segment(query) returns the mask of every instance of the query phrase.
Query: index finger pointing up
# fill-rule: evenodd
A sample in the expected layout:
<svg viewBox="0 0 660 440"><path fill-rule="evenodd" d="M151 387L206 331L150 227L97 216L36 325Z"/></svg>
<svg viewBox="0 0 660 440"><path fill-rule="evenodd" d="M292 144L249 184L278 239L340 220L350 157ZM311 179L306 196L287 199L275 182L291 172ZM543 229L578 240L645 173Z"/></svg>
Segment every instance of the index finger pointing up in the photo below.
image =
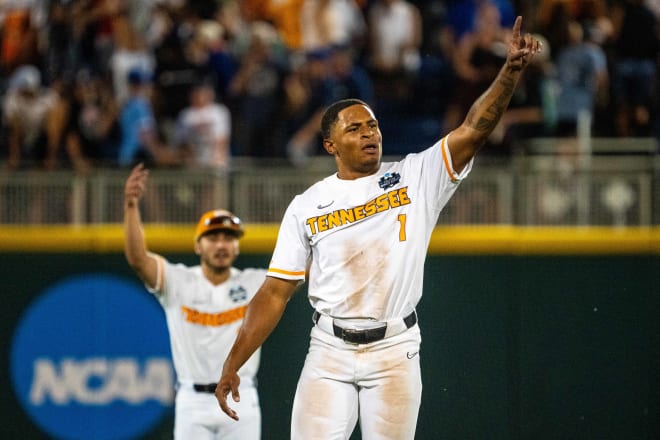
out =
<svg viewBox="0 0 660 440"><path fill-rule="evenodd" d="M516 40L520 38L520 34L522 21L522 16L517 16L513 28L513 34L512 36L514 40Z"/></svg>

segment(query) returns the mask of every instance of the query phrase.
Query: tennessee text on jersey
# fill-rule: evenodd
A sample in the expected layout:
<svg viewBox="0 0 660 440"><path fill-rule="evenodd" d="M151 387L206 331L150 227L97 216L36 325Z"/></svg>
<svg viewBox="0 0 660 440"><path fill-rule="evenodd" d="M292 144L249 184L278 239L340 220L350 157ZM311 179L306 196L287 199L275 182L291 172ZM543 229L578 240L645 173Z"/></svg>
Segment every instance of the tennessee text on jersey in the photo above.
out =
<svg viewBox="0 0 660 440"><path fill-rule="evenodd" d="M382 212L411 203L407 193L408 186L392 190L373 199L364 204L347 209L339 209L327 214L311 217L305 221L310 230L311 235L326 231L349 223L353 223ZM400 177L396 172L397 179Z"/></svg>

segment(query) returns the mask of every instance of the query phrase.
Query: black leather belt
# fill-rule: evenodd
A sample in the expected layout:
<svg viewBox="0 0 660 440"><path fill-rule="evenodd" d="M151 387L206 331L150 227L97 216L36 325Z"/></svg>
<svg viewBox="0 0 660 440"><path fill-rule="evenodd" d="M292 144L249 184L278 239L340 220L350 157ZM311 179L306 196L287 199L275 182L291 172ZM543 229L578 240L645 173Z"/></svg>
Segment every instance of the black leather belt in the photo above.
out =
<svg viewBox="0 0 660 440"><path fill-rule="evenodd" d="M217 385L216 383L204 384L198 384L194 383L193 386L194 390L198 392L214 394L216 389Z"/></svg>
<svg viewBox="0 0 660 440"><path fill-rule="evenodd" d="M385 338L387 331L387 324L385 323L381 326L368 329L358 329L344 328L340 326L333 320L332 329L335 336L349 343L358 344L365 344L378 341ZM414 311L402 319L407 330L417 323L417 317L415 311ZM312 318L315 324L317 324L322 315L317 311L315 311Z"/></svg>

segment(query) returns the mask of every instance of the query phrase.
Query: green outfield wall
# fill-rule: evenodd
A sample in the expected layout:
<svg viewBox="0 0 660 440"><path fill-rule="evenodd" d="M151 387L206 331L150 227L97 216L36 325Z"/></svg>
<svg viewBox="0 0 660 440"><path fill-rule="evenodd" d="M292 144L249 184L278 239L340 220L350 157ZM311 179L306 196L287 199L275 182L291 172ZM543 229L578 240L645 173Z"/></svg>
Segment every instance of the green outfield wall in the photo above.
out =
<svg viewBox="0 0 660 440"><path fill-rule="evenodd" d="M466 228L445 227L434 233L426 265L425 290L418 311L422 336L423 399L416 438L434 440L504 439L652 440L660 437L660 228L621 229L572 229L496 227ZM127 267L121 249L121 228L115 225L89 228L0 228L0 275L5 306L2 311L3 366L0 381L3 391L0 439L41 439L48 438L19 404L9 372L10 350L18 323L38 296L53 285L72 276L105 272L139 284ZM263 439L287 439L291 406L297 379L306 354L312 313L303 288L292 300L280 324L264 346L259 381L263 415ZM148 245L172 260L195 265L190 227L146 227ZM248 226L237 267L266 266L275 240L276 226ZM173 416L171 410L141 439L170 439Z"/></svg>

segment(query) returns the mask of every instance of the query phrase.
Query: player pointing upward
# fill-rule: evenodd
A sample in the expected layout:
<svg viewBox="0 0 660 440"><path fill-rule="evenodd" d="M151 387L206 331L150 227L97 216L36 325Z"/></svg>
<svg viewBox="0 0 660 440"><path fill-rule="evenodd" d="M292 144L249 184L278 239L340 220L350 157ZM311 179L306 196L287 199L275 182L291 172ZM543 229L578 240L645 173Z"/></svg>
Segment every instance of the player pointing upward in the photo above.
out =
<svg viewBox="0 0 660 440"><path fill-rule="evenodd" d="M213 397L216 375L234 340L248 303L265 278L266 269L236 269L233 264L239 252L239 240L244 232L240 219L227 210L212 210L201 216L195 230L194 249L200 260L200 264L192 267L171 263L162 256L148 252L143 234L138 201L143 197L149 172L140 164L134 168L125 183L124 212L125 254L129 264L164 308L171 342L172 353L178 384L175 406L174 438L185 440L259 440L261 436L261 414L256 385L256 376L259 363L259 351L246 360L239 373L242 379L244 395L240 407L245 416L241 423L235 423L216 410Z"/></svg>
<svg viewBox="0 0 660 440"><path fill-rule="evenodd" d="M222 410L237 421L239 416L226 401L230 392L235 402L239 399L239 368L265 340L277 324L297 284L303 281L309 266L308 297L314 309L310 346L299 381L293 406L291 439L347 439L359 419L363 439L413 439L422 391L419 355L421 338L415 308L422 295L423 268L428 244L440 212L470 170L475 153L485 142L507 107L522 70L540 49L539 41L520 33L522 18L517 17L506 61L493 83L473 105L462 125L421 153L409 155L399 162L381 163L382 141L377 119L367 104L358 100L342 100L330 106L323 117L321 130L325 150L335 157L338 172L315 184L292 201L284 216L266 280L250 304L236 341L225 362L216 395Z"/></svg>

